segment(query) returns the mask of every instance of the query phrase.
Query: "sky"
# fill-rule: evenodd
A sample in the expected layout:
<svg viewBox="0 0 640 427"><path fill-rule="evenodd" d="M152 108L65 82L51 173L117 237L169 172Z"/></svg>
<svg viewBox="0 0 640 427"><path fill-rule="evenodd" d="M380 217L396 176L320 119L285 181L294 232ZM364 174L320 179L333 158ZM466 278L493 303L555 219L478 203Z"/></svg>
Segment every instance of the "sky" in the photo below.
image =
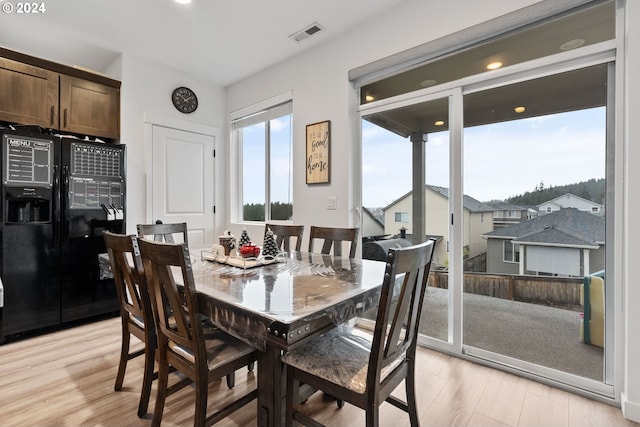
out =
<svg viewBox="0 0 640 427"><path fill-rule="evenodd" d="M605 176L605 108L595 108L468 128L464 132L463 154L464 162L464 193L481 201L500 200L532 191L541 183L546 187L575 183ZM362 124L363 182L363 206L368 207L384 207L411 190L411 146L408 140L364 120ZM244 129L244 203L264 203L265 182L264 147L264 125L260 124ZM272 201L291 201L290 158L290 117L271 120L272 152ZM448 187L449 156L448 151L448 132L429 134L426 155L426 184Z"/></svg>
<svg viewBox="0 0 640 427"><path fill-rule="evenodd" d="M464 193L481 201L500 200L532 191L541 183L546 187L568 184L605 177L605 108L590 109L467 128L463 135ZM411 146L408 140L363 120L362 124L363 154L363 206L368 207L384 207L411 190ZM429 134L426 156L426 184L449 187L448 178L449 163L448 148L448 132Z"/></svg>
<svg viewBox="0 0 640 427"><path fill-rule="evenodd" d="M292 201L291 160L291 116L290 115L270 120L271 149L270 154L271 190L271 201L287 202ZM243 203L265 203L265 127L264 122L243 128Z"/></svg>

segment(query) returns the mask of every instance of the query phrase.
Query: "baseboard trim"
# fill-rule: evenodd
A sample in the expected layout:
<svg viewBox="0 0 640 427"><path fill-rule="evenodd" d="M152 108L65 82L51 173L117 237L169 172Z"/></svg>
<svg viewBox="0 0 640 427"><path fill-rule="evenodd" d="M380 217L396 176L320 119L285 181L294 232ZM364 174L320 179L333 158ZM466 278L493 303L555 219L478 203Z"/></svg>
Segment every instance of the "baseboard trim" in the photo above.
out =
<svg viewBox="0 0 640 427"><path fill-rule="evenodd" d="M636 402L629 401L626 395L623 391L621 394L621 409L624 417L629 420L636 422L640 422L640 403Z"/></svg>

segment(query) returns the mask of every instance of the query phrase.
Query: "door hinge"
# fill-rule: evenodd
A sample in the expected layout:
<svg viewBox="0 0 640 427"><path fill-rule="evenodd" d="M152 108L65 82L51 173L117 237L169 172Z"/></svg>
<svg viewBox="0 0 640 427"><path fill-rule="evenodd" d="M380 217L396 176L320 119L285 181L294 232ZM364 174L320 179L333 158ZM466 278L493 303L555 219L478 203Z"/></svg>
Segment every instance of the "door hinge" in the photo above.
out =
<svg viewBox="0 0 640 427"><path fill-rule="evenodd" d="M214 149L212 153L213 158L217 157L216 156L216 150Z"/></svg>
<svg viewBox="0 0 640 427"><path fill-rule="evenodd" d="M215 204L212 208L213 214L217 213L216 212L216 208Z"/></svg>

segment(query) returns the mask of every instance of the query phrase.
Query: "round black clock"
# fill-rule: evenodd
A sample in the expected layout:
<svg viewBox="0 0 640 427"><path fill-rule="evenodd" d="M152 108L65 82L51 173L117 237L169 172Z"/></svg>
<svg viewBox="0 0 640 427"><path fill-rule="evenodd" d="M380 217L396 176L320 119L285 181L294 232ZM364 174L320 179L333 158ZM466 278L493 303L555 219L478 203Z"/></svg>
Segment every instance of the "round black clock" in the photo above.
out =
<svg viewBox="0 0 640 427"><path fill-rule="evenodd" d="M177 110L181 112L186 114L194 112L198 106L198 100L194 92L190 89L186 87L177 87L172 93L172 100L173 104Z"/></svg>

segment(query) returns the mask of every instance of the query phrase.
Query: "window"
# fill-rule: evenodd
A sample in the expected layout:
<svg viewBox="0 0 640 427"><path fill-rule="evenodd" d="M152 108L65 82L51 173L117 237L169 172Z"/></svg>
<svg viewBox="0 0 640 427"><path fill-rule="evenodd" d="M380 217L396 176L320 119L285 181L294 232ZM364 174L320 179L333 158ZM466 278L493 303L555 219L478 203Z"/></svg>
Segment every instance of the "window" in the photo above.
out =
<svg viewBox="0 0 640 427"><path fill-rule="evenodd" d="M511 241L503 241L503 261L506 262L516 262L516 263L520 261L520 256L519 245L515 244Z"/></svg>
<svg viewBox="0 0 640 427"><path fill-rule="evenodd" d="M237 145L240 176L239 188L241 195L239 200L241 208L238 216L241 221L291 220L293 207L292 200L292 106L290 101L232 120L232 139Z"/></svg>
<svg viewBox="0 0 640 427"><path fill-rule="evenodd" d="M400 223L408 223L409 221L409 213L407 212L395 212L395 222Z"/></svg>

